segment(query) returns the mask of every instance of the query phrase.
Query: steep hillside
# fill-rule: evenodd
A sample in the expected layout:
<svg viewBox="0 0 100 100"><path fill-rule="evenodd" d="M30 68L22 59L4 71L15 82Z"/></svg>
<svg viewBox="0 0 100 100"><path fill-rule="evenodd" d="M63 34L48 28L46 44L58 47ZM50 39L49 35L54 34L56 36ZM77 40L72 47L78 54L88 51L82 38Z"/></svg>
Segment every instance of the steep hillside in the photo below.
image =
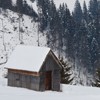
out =
<svg viewBox="0 0 100 100"><path fill-rule="evenodd" d="M43 37L43 33L38 32L38 23L33 20L34 19L30 17L25 15L20 16L18 13L15 13L9 10L3 10L1 7L0 9L0 65L1 65L7 61L9 56L17 44L21 44L20 43L28 45L37 45L39 44L41 46L45 46L46 44L46 38L45 34ZM38 41L39 39L39 43Z"/></svg>

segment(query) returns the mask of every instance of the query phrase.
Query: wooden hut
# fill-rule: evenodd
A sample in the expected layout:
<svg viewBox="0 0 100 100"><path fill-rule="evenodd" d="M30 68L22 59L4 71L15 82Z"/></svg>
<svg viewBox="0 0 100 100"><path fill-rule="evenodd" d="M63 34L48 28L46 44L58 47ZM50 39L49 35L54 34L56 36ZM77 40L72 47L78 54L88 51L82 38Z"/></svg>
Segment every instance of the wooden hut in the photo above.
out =
<svg viewBox="0 0 100 100"><path fill-rule="evenodd" d="M8 70L8 86L19 87L26 88L38 91L43 91L47 90L60 91L60 70L62 66L58 59L57 58L54 54L50 49L50 48L43 47L39 47L29 46L20 45L16 47L8 61L6 65L5 66Z"/></svg>

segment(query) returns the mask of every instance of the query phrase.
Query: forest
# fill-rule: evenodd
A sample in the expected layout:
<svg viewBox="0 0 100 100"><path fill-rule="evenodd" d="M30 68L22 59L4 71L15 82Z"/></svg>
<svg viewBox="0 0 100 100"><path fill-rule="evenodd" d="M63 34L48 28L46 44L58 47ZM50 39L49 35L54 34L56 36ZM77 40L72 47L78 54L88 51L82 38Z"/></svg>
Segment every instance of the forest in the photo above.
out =
<svg viewBox="0 0 100 100"><path fill-rule="evenodd" d="M78 71L79 73L78 78L80 78L81 72L82 71L84 70L84 75L87 75L87 76L87 80L89 77L88 75L92 75L93 77L97 68L98 70L100 63L100 1L96 0L90 0L88 7L86 5L85 0L82 8L79 1L77 0L76 0L75 5L73 12L70 12L69 8L68 8L66 3L61 4L58 9L56 6L53 0L36 0L38 8L38 14L29 6L25 0L17 0L16 5L12 5L12 0L0 0L0 7L5 8L3 9L8 9L12 10L21 14L25 14L30 16L34 18L39 24L39 31L42 32L46 31L44 32L46 33L42 35L46 35L47 40L47 44L52 50L56 50L58 52L59 58L64 57L70 62L72 63L72 67L73 69ZM90 86L91 82L90 82L85 83ZM82 84L82 80L80 80L81 85ZM36 1L34 0L30 0L33 2Z"/></svg>
<svg viewBox="0 0 100 100"><path fill-rule="evenodd" d="M53 1L53 0L47 2L46 0L38 0L38 5L42 10L41 9L39 13L40 31L42 31L46 30L47 32L47 34L48 46L54 49L58 50L59 58L64 55L69 61L73 63L73 65L72 67L79 71L79 78L81 74L80 72L84 69L84 74L88 73L94 76L96 69L100 67L99 64L100 66L99 60L100 62L100 1L94 0L90 0L88 7L87 8L86 4L84 0L83 8L81 8L80 3L78 0L76 0L75 4L74 11L72 12L68 9L67 4L63 4L59 6L59 9L56 9L56 7ZM87 85L92 84L87 82ZM81 79L80 82L81 84ZM87 77L89 77L88 75Z"/></svg>

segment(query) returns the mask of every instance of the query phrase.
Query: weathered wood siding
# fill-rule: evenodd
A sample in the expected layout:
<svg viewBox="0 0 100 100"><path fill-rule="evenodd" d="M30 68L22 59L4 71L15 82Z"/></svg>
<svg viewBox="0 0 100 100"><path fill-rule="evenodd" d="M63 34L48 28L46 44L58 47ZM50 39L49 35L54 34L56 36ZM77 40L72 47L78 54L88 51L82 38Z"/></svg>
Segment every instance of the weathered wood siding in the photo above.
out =
<svg viewBox="0 0 100 100"><path fill-rule="evenodd" d="M45 91L45 72L42 72L40 76L40 84L39 82L40 86L40 89L38 90L43 91Z"/></svg>
<svg viewBox="0 0 100 100"><path fill-rule="evenodd" d="M60 69L59 65L58 65L51 55L48 55L48 56L44 65L45 67L46 65L46 71L53 70Z"/></svg>
<svg viewBox="0 0 100 100"><path fill-rule="evenodd" d="M14 86L14 73L13 73L8 70L8 86Z"/></svg>
<svg viewBox="0 0 100 100"><path fill-rule="evenodd" d="M23 71L19 70L15 69L17 70L8 69L8 85L10 86L21 87L30 89L40 91L45 91L46 85L45 87L46 72L50 72L50 70L52 74L49 75L51 75L51 79L50 77L52 83L51 86L53 91L60 91L60 68L58 63L53 56L49 53L40 70L39 73L35 72Z"/></svg>
<svg viewBox="0 0 100 100"><path fill-rule="evenodd" d="M59 75L60 71L59 70L55 70L51 73L53 74L52 77L53 75L52 80L52 90L55 91L60 91L60 73Z"/></svg>
<svg viewBox="0 0 100 100"><path fill-rule="evenodd" d="M38 77L34 76L34 78L32 75L31 79L32 83L31 81L31 89L34 90L40 91L39 90L40 77Z"/></svg>
<svg viewBox="0 0 100 100"><path fill-rule="evenodd" d="M25 75L21 73L16 73L11 70L12 71L8 70L8 86L21 87L30 89L35 90L37 90L38 92L39 88L40 78L39 76L28 75Z"/></svg>
<svg viewBox="0 0 100 100"><path fill-rule="evenodd" d="M48 71L52 71L52 90L56 91L60 91L60 78L61 80L60 75L60 68L56 62L52 57L53 56L49 55L48 56L46 59L46 60L43 65L40 71L41 72L43 73L40 75L40 91L44 91L45 89L45 72Z"/></svg>

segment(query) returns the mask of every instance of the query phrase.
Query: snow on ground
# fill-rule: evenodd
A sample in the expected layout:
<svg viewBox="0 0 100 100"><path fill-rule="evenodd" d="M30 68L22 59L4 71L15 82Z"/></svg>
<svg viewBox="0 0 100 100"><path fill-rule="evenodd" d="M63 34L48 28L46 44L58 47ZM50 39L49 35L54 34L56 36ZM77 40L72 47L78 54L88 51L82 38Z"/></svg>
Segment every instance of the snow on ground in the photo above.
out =
<svg viewBox="0 0 100 100"><path fill-rule="evenodd" d="M77 0L54 0L55 3L57 8L59 8L59 5L63 3L66 3L70 11L72 12L74 8L75 2ZM79 1L81 5L82 8L83 6L83 2L85 1L87 5L87 8L90 0L79 0Z"/></svg>
<svg viewBox="0 0 100 100"><path fill-rule="evenodd" d="M42 92L38 92L36 91L23 88L11 87L7 86L7 79L2 77L6 76L5 75L5 71L6 72L3 68L3 65L0 69L0 100L34 100L32 99L37 100L100 100L100 88L89 87L81 86L64 85L61 85L61 88L62 92L48 91Z"/></svg>
<svg viewBox="0 0 100 100"><path fill-rule="evenodd" d="M0 65L0 86L7 86L7 79L4 78L6 74L6 71L8 70L4 69L4 66L3 68L4 65ZM1 88L0 90L1 92Z"/></svg>
<svg viewBox="0 0 100 100"><path fill-rule="evenodd" d="M22 88L10 87L4 86L0 86L0 99L3 100L34 100L32 99L37 100L52 100L50 99L55 100L100 100L100 90L99 88L85 87L77 86L63 85L63 92L46 91L44 92L37 92L35 91Z"/></svg>

